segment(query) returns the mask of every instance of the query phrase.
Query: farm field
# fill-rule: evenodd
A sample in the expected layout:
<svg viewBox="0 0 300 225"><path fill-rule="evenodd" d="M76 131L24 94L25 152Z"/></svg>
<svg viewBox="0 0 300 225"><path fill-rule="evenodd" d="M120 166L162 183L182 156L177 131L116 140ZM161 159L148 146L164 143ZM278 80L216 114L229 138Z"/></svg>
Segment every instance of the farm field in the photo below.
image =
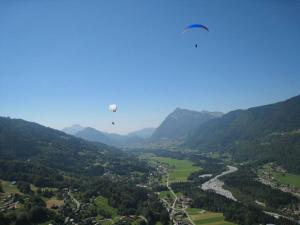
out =
<svg viewBox="0 0 300 225"><path fill-rule="evenodd" d="M172 195L170 191L162 191L159 193L159 197L161 198L165 198L169 196L171 197Z"/></svg>
<svg viewBox="0 0 300 225"><path fill-rule="evenodd" d="M274 177L276 182L280 184L283 184L295 186L295 187L300 188L300 176L299 174L295 174L284 172L277 171L270 166L270 165L267 164L262 167L262 168L258 170L258 174L262 175L263 174L269 174L273 177Z"/></svg>
<svg viewBox="0 0 300 225"><path fill-rule="evenodd" d="M17 187L17 186L12 184L10 181L0 180L1 182L4 193L9 194L16 193L20 193L20 192Z"/></svg>
<svg viewBox="0 0 300 225"><path fill-rule="evenodd" d="M170 182L176 182L183 181L187 181L187 179L191 173L201 170L202 169L198 166L194 166L192 162L188 160L181 160L165 157L151 157L151 160L164 164L167 164L170 170L170 176L169 178Z"/></svg>
<svg viewBox="0 0 300 225"><path fill-rule="evenodd" d="M293 174L289 173L282 173L276 172L272 172L272 174L275 178L277 182L284 184L289 184L294 186L300 188L300 175Z"/></svg>
<svg viewBox="0 0 300 225"><path fill-rule="evenodd" d="M46 204L47 208L55 207L55 206L59 207L59 206L63 205L64 201L63 200L59 200L55 197L53 197L51 198L47 200L46 199Z"/></svg>
<svg viewBox="0 0 300 225"><path fill-rule="evenodd" d="M187 210L191 218L194 222L197 225L236 225L232 223L225 221L222 213L218 213L212 212L207 211L196 208L188 208Z"/></svg>

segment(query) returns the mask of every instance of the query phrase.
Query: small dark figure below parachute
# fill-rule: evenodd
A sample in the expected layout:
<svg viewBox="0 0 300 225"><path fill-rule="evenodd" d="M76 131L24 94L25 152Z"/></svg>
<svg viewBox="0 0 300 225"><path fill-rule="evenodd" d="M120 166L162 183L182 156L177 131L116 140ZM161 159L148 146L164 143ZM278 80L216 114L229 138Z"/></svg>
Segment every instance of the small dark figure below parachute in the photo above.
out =
<svg viewBox="0 0 300 225"><path fill-rule="evenodd" d="M117 110L117 105L116 104L113 104L109 105L109 111L113 112L114 114ZM115 123L114 120L113 118L112 124L114 127Z"/></svg>
<svg viewBox="0 0 300 225"><path fill-rule="evenodd" d="M183 34L192 29L197 28L203 29L207 31L209 31L208 27L205 26L201 24L194 24L190 25L184 28L183 32L182 32ZM198 46L198 44L195 44L195 48L199 47Z"/></svg>

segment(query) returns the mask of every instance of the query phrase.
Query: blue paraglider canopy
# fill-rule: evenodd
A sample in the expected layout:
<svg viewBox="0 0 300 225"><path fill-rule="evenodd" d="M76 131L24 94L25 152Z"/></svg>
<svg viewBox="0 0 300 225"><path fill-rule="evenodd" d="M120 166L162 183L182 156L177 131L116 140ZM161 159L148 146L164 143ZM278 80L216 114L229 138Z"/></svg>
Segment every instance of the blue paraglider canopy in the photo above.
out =
<svg viewBox="0 0 300 225"><path fill-rule="evenodd" d="M183 33L184 33L189 30L195 28L201 28L207 30L205 31L209 31L208 27L205 26L201 24L194 24L190 25L184 28Z"/></svg>
<svg viewBox="0 0 300 225"><path fill-rule="evenodd" d="M194 24L190 25L184 28L183 33L182 31L183 34L191 29L198 28L203 29L207 31L209 31L208 27L205 26L201 24ZM195 44L195 48L199 47L198 46L198 44Z"/></svg>

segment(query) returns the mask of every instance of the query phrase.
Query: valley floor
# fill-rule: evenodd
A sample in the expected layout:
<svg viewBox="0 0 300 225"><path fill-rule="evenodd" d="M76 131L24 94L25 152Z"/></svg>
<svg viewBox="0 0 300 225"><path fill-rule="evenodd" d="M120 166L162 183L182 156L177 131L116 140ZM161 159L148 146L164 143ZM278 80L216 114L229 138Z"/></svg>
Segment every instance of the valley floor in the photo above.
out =
<svg viewBox="0 0 300 225"><path fill-rule="evenodd" d="M163 184L165 184L169 191L163 191L159 193L160 197L168 211L173 224L178 225L234 225L233 223L225 221L222 213L217 213L199 209L195 208L191 208L190 204L192 200L185 196L180 193L175 193L172 188L170 184L176 182L187 181L188 176L193 172L202 170L200 167L193 166L193 162L186 160L181 160L164 157L153 157L150 159L156 161L159 165L159 169L163 175ZM206 185L208 189L215 188L214 184L220 176L236 171L238 169L235 167L229 167L229 171L225 171L221 174L208 183L212 185ZM227 190L221 189L225 191Z"/></svg>

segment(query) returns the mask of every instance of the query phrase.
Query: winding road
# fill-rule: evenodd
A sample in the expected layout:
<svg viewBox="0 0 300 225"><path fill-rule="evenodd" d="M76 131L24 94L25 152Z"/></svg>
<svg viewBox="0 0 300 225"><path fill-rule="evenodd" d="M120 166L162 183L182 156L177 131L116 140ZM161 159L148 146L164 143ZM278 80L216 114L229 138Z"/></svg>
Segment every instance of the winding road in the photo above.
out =
<svg viewBox="0 0 300 225"><path fill-rule="evenodd" d="M178 199L176 195L172 189L169 184L169 173L167 173L167 187L173 196L174 197L174 201L171 207L170 218L172 220L173 220L175 211L175 207Z"/></svg>
<svg viewBox="0 0 300 225"><path fill-rule="evenodd" d="M71 193L71 191L69 191L68 194L73 201L75 202L77 210L78 209L80 208L80 202L74 198L74 197Z"/></svg>
<svg viewBox="0 0 300 225"><path fill-rule="evenodd" d="M169 173L167 173L167 187L173 196L174 197L174 201L170 209L171 209L170 216L170 220L173 221L174 221L175 210L176 204L178 200L178 198L174 191L172 189L170 185L169 184ZM183 202L182 204L182 210L184 214L185 214L192 225L196 225L186 210L187 207L183 205Z"/></svg>

